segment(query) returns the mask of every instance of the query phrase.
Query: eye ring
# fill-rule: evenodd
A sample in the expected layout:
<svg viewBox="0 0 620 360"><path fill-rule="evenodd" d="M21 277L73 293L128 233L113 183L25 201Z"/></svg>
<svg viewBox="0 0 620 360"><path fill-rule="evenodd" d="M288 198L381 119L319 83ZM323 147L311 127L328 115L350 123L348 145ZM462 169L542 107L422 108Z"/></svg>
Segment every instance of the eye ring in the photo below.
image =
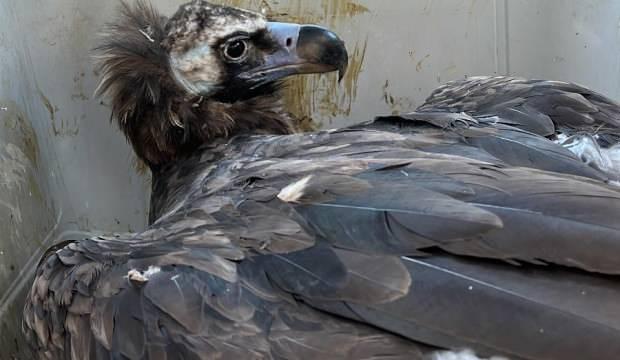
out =
<svg viewBox="0 0 620 360"><path fill-rule="evenodd" d="M249 49L249 44L247 39L241 38L237 38L229 41L223 46L222 52L224 56L228 61L233 62L239 62L245 59L248 53Z"/></svg>

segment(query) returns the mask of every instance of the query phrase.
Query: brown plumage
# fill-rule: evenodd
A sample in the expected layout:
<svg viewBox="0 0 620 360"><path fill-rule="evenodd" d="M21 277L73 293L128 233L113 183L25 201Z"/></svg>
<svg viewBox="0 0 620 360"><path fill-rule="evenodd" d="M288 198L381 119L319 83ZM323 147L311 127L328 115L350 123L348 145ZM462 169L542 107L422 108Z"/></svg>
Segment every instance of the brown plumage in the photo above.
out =
<svg viewBox="0 0 620 360"><path fill-rule="evenodd" d="M39 266L24 311L24 331L40 359L207 359L215 358L298 359L428 359L434 349L472 349L481 354L532 360L614 358L620 351L620 291L618 287L620 239L620 189L609 185L609 174L584 164L577 156L543 136L507 123L460 113L424 111L349 128L308 134L289 134L289 118L280 105L276 83L289 74L343 70L347 54L340 39L323 28L268 23L259 15L195 0L168 21L144 3L124 7L119 25L113 26L102 47L102 91L112 99L113 115L141 158L148 162L154 174L151 226L143 232L111 238L100 237L67 243L48 252Z"/></svg>

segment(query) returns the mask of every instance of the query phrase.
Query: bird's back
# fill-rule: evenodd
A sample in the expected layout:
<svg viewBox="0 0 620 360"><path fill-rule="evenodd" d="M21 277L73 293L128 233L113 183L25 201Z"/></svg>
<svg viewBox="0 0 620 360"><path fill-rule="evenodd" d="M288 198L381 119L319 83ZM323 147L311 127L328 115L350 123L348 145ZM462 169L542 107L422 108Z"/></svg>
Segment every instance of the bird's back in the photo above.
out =
<svg viewBox="0 0 620 360"><path fill-rule="evenodd" d="M304 359L321 358L420 358L429 350L418 342L448 348L472 348L484 354L498 354L527 359L580 359L617 354L620 325L612 315L618 313L616 282L607 276L620 274L620 231L615 216L620 210L620 190L590 178L510 165L506 162L440 150L459 141L449 132L414 126L410 132L383 131L364 128L295 135L239 137L221 145L206 148L163 172L167 190L160 217L147 231L125 239L87 239L49 255L40 267L26 309L25 328L43 357L60 358L70 350L78 358L202 358L206 356ZM476 145L459 144L473 153L481 151Z"/></svg>

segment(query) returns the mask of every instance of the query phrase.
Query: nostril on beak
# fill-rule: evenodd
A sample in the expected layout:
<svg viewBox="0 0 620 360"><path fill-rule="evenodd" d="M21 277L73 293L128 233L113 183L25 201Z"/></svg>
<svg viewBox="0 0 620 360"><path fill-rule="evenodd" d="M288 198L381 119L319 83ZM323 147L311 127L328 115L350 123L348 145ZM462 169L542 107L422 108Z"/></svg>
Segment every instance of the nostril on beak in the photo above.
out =
<svg viewBox="0 0 620 360"><path fill-rule="evenodd" d="M291 47L293 44L293 39L289 37L290 38L287 38L286 42L286 46L289 47Z"/></svg>

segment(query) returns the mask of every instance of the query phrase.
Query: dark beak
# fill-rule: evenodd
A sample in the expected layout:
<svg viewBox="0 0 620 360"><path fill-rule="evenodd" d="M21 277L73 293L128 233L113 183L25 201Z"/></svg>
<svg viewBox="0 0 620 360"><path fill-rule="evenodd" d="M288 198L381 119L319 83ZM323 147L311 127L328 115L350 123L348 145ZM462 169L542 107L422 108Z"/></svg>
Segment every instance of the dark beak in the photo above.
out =
<svg viewBox="0 0 620 360"><path fill-rule="evenodd" d="M267 29L272 38L278 45L277 50L265 56L263 65L239 76L246 80L258 85L279 80L288 76L300 74L323 73L338 71L340 80L344 75L348 65L348 55L343 41L334 33L324 28L318 26L287 23L270 22Z"/></svg>

